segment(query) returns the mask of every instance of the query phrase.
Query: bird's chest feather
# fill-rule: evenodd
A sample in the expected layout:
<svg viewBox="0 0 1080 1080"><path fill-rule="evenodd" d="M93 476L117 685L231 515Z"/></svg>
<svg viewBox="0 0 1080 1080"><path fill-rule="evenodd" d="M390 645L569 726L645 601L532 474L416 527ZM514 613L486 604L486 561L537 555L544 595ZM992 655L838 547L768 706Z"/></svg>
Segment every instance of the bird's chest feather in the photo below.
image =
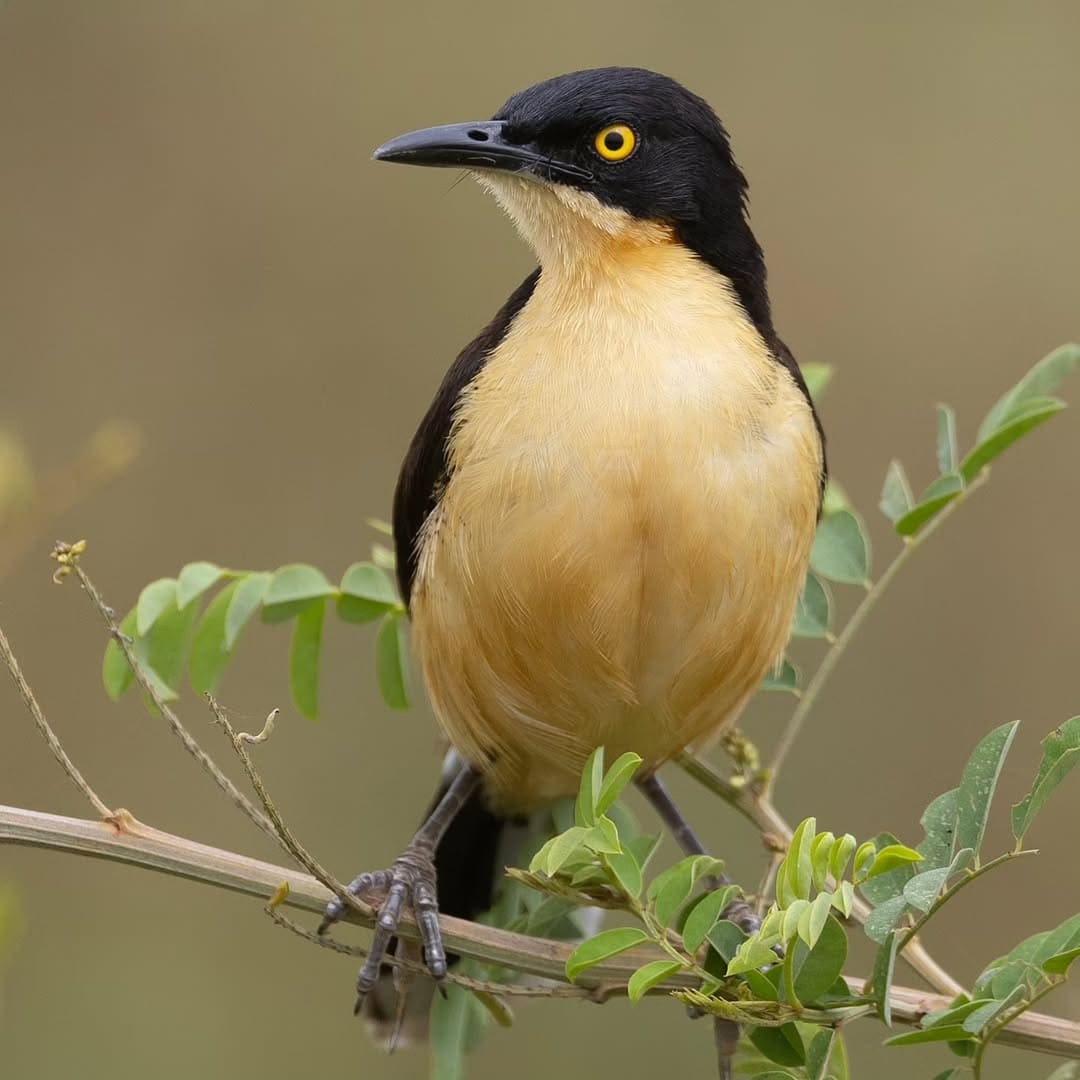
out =
<svg viewBox="0 0 1080 1080"><path fill-rule="evenodd" d="M723 722L782 650L805 566L816 515L820 450L808 404L736 304L722 278L674 245L664 245L589 277L542 281L459 404L450 445L450 478L423 537L413 609L415 633L435 707L454 741L467 752L546 757L574 768L595 744L662 757Z"/></svg>

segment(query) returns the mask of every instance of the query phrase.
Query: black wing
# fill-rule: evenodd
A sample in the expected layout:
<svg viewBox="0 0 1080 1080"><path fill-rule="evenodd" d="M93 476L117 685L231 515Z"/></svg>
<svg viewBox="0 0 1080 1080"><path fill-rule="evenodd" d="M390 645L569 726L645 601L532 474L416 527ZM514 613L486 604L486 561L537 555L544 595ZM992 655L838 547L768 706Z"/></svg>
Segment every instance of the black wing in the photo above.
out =
<svg viewBox="0 0 1080 1080"><path fill-rule="evenodd" d="M540 274L538 269L530 274L511 296L488 325L458 356L444 378L410 445L400 472L393 502L393 528L396 551L397 574L402 597L408 606L418 560L418 541L423 524L436 506L448 476L448 440L456 406L462 392L475 379L491 353L502 340L515 317L532 295Z"/></svg>
<svg viewBox="0 0 1080 1080"><path fill-rule="evenodd" d="M809 404L821 444L822 454L822 468L820 480L819 507L819 517L821 512L821 505L828 476L825 433L817 410L798 364L787 345L773 332L770 343L774 356L789 372Z"/></svg>

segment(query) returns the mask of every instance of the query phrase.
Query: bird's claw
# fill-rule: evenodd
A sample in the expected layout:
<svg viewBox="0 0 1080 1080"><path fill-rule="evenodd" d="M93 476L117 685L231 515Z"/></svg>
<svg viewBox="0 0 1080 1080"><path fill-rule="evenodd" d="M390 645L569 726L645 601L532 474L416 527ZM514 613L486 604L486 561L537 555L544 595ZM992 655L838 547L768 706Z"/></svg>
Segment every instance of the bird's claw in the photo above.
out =
<svg viewBox="0 0 1080 1080"><path fill-rule="evenodd" d="M366 996L374 987L391 941L397 929L406 906L410 906L420 935L425 963L441 992L445 993L447 962L439 925L435 867L430 852L418 847L409 847L394 863L390 869L360 874L346 887L349 894L370 901L381 898L370 949L357 979L357 1001L353 1012L358 1013ZM328 905L317 933L322 934L344 915L347 904L336 896Z"/></svg>

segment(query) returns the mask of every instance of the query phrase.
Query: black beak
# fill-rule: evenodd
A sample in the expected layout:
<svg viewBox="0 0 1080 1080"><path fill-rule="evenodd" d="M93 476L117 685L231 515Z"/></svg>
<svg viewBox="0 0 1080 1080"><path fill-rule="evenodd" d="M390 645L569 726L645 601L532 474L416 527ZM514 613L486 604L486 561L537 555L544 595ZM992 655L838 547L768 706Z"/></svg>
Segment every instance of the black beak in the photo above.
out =
<svg viewBox="0 0 1080 1080"><path fill-rule="evenodd" d="M375 150L373 157L378 160L428 166L499 170L515 173L525 173L553 182L563 180L586 181L592 179L592 173L576 165L551 158L526 145L511 143L505 137L504 124L500 121L481 122L445 125L414 131L392 139Z"/></svg>

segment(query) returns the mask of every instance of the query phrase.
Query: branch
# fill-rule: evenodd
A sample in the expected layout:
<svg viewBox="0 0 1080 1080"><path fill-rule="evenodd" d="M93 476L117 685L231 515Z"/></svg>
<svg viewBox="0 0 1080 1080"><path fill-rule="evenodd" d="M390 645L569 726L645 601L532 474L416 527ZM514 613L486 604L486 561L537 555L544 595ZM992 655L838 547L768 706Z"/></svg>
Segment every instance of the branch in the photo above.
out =
<svg viewBox="0 0 1080 1080"><path fill-rule="evenodd" d="M271 899L284 881L290 889L282 904L320 914L332 894L307 874L206 845L151 828L120 812L113 823L83 820L0 805L0 843L18 843L100 857L182 877L264 899ZM574 945L539 939L442 915L440 922L448 950L477 960L565 984L565 963ZM1080 1024L1042 1014L1028 1012L1002 1032L997 1043L1080 1060ZM630 976L643 963L656 957L633 949L592 967L577 978L580 986L622 993ZM926 1013L949 1007L951 997L894 986L889 993L894 1020L916 1026ZM692 979L676 976L658 988L661 992L692 985ZM414 924L407 914L400 928L401 937L418 941ZM372 926L372 920L350 910L345 918L363 925ZM864 979L849 977L853 993L860 993Z"/></svg>

